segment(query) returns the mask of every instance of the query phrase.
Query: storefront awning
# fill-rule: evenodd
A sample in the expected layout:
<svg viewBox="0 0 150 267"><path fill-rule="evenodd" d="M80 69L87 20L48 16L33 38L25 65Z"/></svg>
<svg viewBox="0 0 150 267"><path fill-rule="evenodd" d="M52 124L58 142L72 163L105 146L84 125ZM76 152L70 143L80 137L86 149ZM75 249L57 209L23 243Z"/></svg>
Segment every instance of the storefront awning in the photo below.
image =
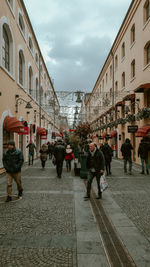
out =
<svg viewBox="0 0 150 267"><path fill-rule="evenodd" d="M135 95L136 97L135 93L131 94L130 94L124 97L123 100L126 101L130 100L135 99Z"/></svg>
<svg viewBox="0 0 150 267"><path fill-rule="evenodd" d="M13 117L7 116L4 120L3 126L4 124L4 128L7 132L11 132L22 133L22 132L24 128L24 124L23 126L22 122L20 122L17 118Z"/></svg>
<svg viewBox="0 0 150 267"><path fill-rule="evenodd" d="M120 101L116 103L116 106L122 106L126 103L124 101Z"/></svg>
<svg viewBox="0 0 150 267"><path fill-rule="evenodd" d="M102 138L105 138L107 134L105 132L102 136Z"/></svg>
<svg viewBox="0 0 150 267"><path fill-rule="evenodd" d="M139 86L139 87L134 90L135 92L139 93L143 93L144 91L144 89L150 89L150 83L146 83L148 84L143 84Z"/></svg>
<svg viewBox="0 0 150 267"><path fill-rule="evenodd" d="M150 131L150 125L145 125L147 126L140 127L137 132L136 135L136 137L146 137L147 135Z"/></svg>
<svg viewBox="0 0 150 267"><path fill-rule="evenodd" d="M113 131L110 133L110 137L116 137L117 135L117 131Z"/></svg>
<svg viewBox="0 0 150 267"><path fill-rule="evenodd" d="M40 135L46 135L47 134L45 129L41 127L37 127L37 134Z"/></svg>

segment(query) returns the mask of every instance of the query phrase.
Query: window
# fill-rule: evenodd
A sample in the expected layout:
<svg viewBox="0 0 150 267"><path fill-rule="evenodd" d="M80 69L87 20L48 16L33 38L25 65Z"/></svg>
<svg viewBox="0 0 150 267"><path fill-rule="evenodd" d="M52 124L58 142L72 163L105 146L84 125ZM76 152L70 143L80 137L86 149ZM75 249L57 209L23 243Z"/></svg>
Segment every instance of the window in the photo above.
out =
<svg viewBox="0 0 150 267"><path fill-rule="evenodd" d="M106 84L108 80L108 74L106 72Z"/></svg>
<svg viewBox="0 0 150 267"><path fill-rule="evenodd" d="M116 80L115 85L115 95L117 98L118 94L118 82Z"/></svg>
<svg viewBox="0 0 150 267"><path fill-rule="evenodd" d="M8 34L6 29L4 25L3 27L3 35L2 50L3 65L9 72L10 70L10 44Z"/></svg>
<svg viewBox="0 0 150 267"><path fill-rule="evenodd" d="M33 43L31 37L29 37L29 48L32 53L33 53Z"/></svg>
<svg viewBox="0 0 150 267"><path fill-rule="evenodd" d="M119 68L118 67L118 56L116 54L115 59L115 69Z"/></svg>
<svg viewBox="0 0 150 267"><path fill-rule="evenodd" d="M133 60L131 64L131 78L132 80L135 76L135 60Z"/></svg>
<svg viewBox="0 0 150 267"><path fill-rule="evenodd" d="M40 100L39 99L39 87L38 78L36 78L36 94L35 98L36 96L36 101Z"/></svg>
<svg viewBox="0 0 150 267"><path fill-rule="evenodd" d="M112 88L110 88L110 101L112 97Z"/></svg>
<svg viewBox="0 0 150 267"><path fill-rule="evenodd" d="M135 41L135 25L134 23L131 29L131 43L132 45Z"/></svg>
<svg viewBox="0 0 150 267"><path fill-rule="evenodd" d="M125 43L122 44L121 54L122 60L125 56Z"/></svg>
<svg viewBox="0 0 150 267"><path fill-rule="evenodd" d="M144 9L144 24L147 22L150 17L150 4L149 0L148 0L145 2Z"/></svg>
<svg viewBox="0 0 150 267"><path fill-rule="evenodd" d="M19 51L19 82L23 87L25 80L25 61L23 53L23 51Z"/></svg>
<svg viewBox="0 0 150 267"><path fill-rule="evenodd" d="M39 104L43 105L44 101L44 92L42 86L41 89L41 95L40 97L41 103Z"/></svg>
<svg viewBox="0 0 150 267"><path fill-rule="evenodd" d="M104 90L104 80L103 78L102 87Z"/></svg>
<svg viewBox="0 0 150 267"><path fill-rule="evenodd" d="M126 87L125 86L125 72L123 72L122 75L122 88Z"/></svg>
<svg viewBox="0 0 150 267"><path fill-rule="evenodd" d="M25 25L23 17L19 12L19 26L24 36L25 36Z"/></svg>
<svg viewBox="0 0 150 267"><path fill-rule="evenodd" d="M36 53L35 56L36 63L38 64L39 60L38 55L38 53Z"/></svg>
<svg viewBox="0 0 150 267"><path fill-rule="evenodd" d="M150 109L150 89L147 93L147 107L149 107Z"/></svg>
<svg viewBox="0 0 150 267"><path fill-rule="evenodd" d="M110 80L112 77L112 64L110 67Z"/></svg>
<svg viewBox="0 0 150 267"><path fill-rule="evenodd" d="M33 73L31 65L29 68L29 94L32 95L33 93Z"/></svg>
<svg viewBox="0 0 150 267"><path fill-rule="evenodd" d="M14 9L14 1L12 0L7 0L12 10Z"/></svg>
<svg viewBox="0 0 150 267"><path fill-rule="evenodd" d="M150 62L150 41L145 45L144 52L144 65L148 65Z"/></svg>

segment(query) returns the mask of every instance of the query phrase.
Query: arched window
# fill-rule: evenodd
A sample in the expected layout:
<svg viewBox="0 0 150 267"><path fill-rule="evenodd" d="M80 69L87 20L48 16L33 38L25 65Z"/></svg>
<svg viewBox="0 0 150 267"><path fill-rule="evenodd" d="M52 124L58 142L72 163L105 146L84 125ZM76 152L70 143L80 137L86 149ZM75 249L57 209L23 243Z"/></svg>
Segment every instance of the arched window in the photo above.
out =
<svg viewBox="0 0 150 267"><path fill-rule="evenodd" d="M36 52L35 56L35 60L38 65L39 60L38 53Z"/></svg>
<svg viewBox="0 0 150 267"><path fill-rule="evenodd" d="M39 104L43 105L44 101L44 92L42 86L40 90L41 91L40 94L40 101L41 103Z"/></svg>
<svg viewBox="0 0 150 267"><path fill-rule="evenodd" d="M31 65L29 68L29 94L32 95L33 95L33 73Z"/></svg>
<svg viewBox="0 0 150 267"><path fill-rule="evenodd" d="M123 59L125 56L125 43L123 42L121 50L121 55Z"/></svg>
<svg viewBox="0 0 150 267"><path fill-rule="evenodd" d="M3 65L9 72L10 70L10 43L7 30L6 29L4 25L3 27L3 35L2 50Z"/></svg>
<svg viewBox="0 0 150 267"><path fill-rule="evenodd" d="M132 45L135 41L135 25L134 23L131 29L131 43Z"/></svg>
<svg viewBox="0 0 150 267"><path fill-rule="evenodd" d="M125 72L123 72L122 75L122 88L126 87L125 86Z"/></svg>
<svg viewBox="0 0 150 267"><path fill-rule="evenodd" d="M116 81L115 84L115 95L117 98L118 94L118 81Z"/></svg>
<svg viewBox="0 0 150 267"><path fill-rule="evenodd" d="M24 55L22 50L20 50L19 53L19 82L23 87L25 83L25 60Z"/></svg>
<svg viewBox="0 0 150 267"><path fill-rule="evenodd" d="M19 12L19 26L24 36L25 36L25 25L23 17Z"/></svg>
<svg viewBox="0 0 150 267"><path fill-rule="evenodd" d="M118 67L118 55L116 55L115 58L115 69L119 68Z"/></svg>
<svg viewBox="0 0 150 267"><path fill-rule="evenodd" d="M36 78L36 100L38 103L39 99L39 87L38 78Z"/></svg>
<svg viewBox="0 0 150 267"><path fill-rule="evenodd" d="M131 78L132 80L135 76L135 58L131 63Z"/></svg>
<svg viewBox="0 0 150 267"><path fill-rule="evenodd" d="M31 37L29 37L29 48L32 53L33 53L33 43Z"/></svg>
<svg viewBox="0 0 150 267"><path fill-rule="evenodd" d="M148 0L146 0L145 4L144 5L144 24L147 22L150 17L150 1Z"/></svg>
<svg viewBox="0 0 150 267"><path fill-rule="evenodd" d="M148 42L147 43L144 48L144 64L145 66L149 64L150 62L150 41Z"/></svg>

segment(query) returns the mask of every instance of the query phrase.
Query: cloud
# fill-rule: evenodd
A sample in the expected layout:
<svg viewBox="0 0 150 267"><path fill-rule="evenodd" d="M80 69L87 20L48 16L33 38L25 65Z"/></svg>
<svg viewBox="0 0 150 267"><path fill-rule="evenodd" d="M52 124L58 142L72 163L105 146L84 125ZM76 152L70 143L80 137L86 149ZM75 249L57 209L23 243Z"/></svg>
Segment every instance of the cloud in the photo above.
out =
<svg viewBox="0 0 150 267"><path fill-rule="evenodd" d="M38 40L49 71L50 75L54 80L54 86L56 90L84 90L91 91L95 83L108 54L115 37L131 1L131 0L122 1L118 0L107 0L103 1L95 0L44 0L24 0Z"/></svg>

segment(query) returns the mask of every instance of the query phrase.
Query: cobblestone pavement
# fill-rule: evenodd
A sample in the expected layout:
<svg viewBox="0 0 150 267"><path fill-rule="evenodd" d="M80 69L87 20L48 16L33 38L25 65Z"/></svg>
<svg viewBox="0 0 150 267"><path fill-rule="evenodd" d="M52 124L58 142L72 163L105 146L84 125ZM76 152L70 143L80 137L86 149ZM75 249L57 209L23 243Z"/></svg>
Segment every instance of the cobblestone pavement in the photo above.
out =
<svg viewBox="0 0 150 267"><path fill-rule="evenodd" d="M121 208L126 215L130 218L144 236L150 241L150 175L144 175L140 174L141 169L136 166L133 166L133 175L124 174L123 167L123 161L114 160L112 164L112 175L107 177L110 191L111 190L113 198Z"/></svg>
<svg viewBox="0 0 150 267"><path fill-rule="evenodd" d="M70 177L69 174L65 173L65 179L60 179L56 178L56 171L49 160L45 170L42 170L38 162L37 161L33 167L25 168L22 173L22 179L24 192L23 199L16 201L15 195L12 203L4 203L5 197L6 184L4 181L0 186L0 263L0 267L29 267L38 266L69 267L76 266L76 246L75 223L74 205L73 184L73 178ZM17 194L15 182L13 185L13 195Z"/></svg>

